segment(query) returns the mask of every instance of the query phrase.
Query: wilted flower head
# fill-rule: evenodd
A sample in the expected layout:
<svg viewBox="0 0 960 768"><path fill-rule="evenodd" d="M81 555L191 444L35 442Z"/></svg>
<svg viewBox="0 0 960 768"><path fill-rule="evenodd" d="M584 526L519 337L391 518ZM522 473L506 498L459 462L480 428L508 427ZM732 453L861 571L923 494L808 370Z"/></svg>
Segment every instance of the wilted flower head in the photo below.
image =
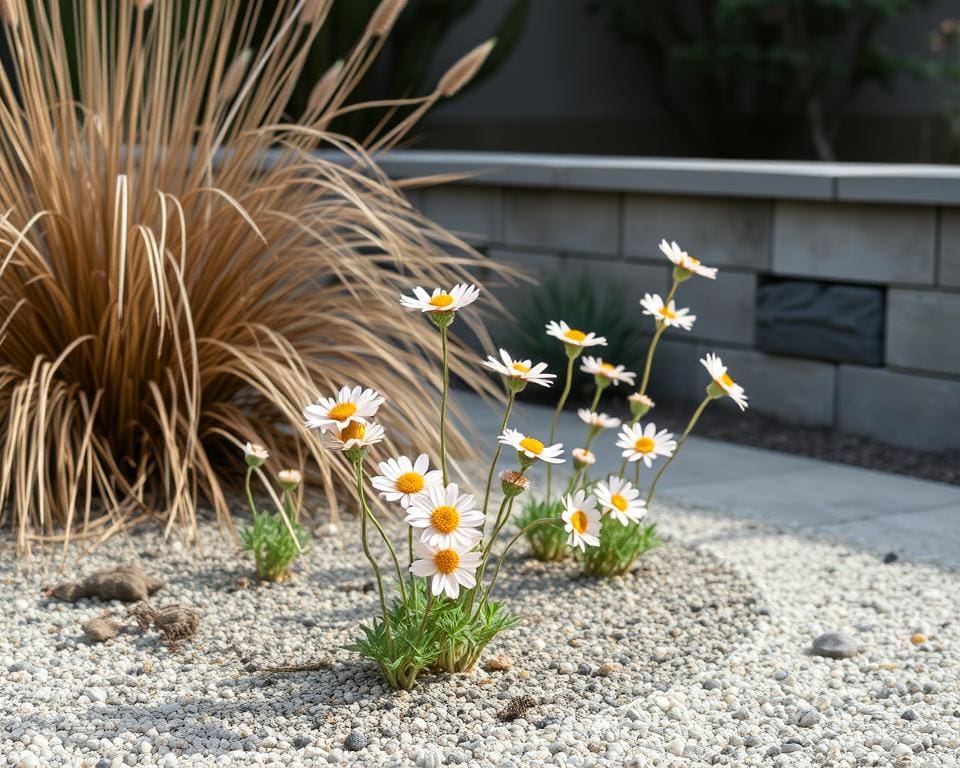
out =
<svg viewBox="0 0 960 768"><path fill-rule="evenodd" d="M352 421L342 429L334 428L323 433L323 446L331 450L348 452L357 449L362 449L385 440L385 433L383 427L376 423L367 423L360 421Z"/></svg>
<svg viewBox="0 0 960 768"><path fill-rule="evenodd" d="M499 474L502 489L505 496L512 497L519 495L529 488L530 480L521 472L514 470L505 470Z"/></svg>
<svg viewBox="0 0 960 768"><path fill-rule="evenodd" d="M257 467L262 466L269 457L269 452L263 445L247 442L244 446L244 453L247 465L250 467Z"/></svg>

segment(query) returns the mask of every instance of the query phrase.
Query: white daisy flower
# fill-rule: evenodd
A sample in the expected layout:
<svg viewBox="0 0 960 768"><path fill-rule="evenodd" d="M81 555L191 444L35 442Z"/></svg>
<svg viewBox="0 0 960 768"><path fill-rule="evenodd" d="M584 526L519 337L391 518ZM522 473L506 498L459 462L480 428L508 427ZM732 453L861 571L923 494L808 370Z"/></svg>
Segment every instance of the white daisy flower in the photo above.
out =
<svg viewBox="0 0 960 768"><path fill-rule="evenodd" d="M522 456L532 460L539 460L550 463L559 464L565 462L562 457L563 449L562 443L547 446L542 442L533 437L527 436L516 430L508 428L497 438L500 443L513 447Z"/></svg>
<svg viewBox="0 0 960 768"><path fill-rule="evenodd" d="M616 445L623 449L621 456L631 462L641 460L648 468L652 466L653 460L659 456L669 457L673 454L677 446L672 434L666 430L657 431L654 423L648 423L645 428L642 424L624 425L621 430Z"/></svg>
<svg viewBox="0 0 960 768"><path fill-rule="evenodd" d="M569 545L585 551L586 546L599 546L599 540L601 513L596 509L597 503L596 498L581 489L574 494L567 494L562 499L564 510L561 516L565 530L569 534L568 541Z"/></svg>
<svg viewBox="0 0 960 768"><path fill-rule="evenodd" d="M691 330L697 316L689 314L690 310L686 308L677 309L674 301L670 300L668 304L664 304L663 300L659 295L646 293L640 303L644 310L643 314L652 316L666 327L675 326L687 331Z"/></svg>
<svg viewBox="0 0 960 768"><path fill-rule="evenodd" d="M577 410L578 418L593 429L598 430L620 427L621 420L603 413L593 412L586 408L582 408Z"/></svg>
<svg viewBox="0 0 960 768"><path fill-rule="evenodd" d="M531 360L514 360L502 347L499 351L501 360L497 360L494 356L489 356L483 364L486 367L512 379L538 384L545 387L550 387L557 375L544 372L548 364L541 362L533 365Z"/></svg>
<svg viewBox="0 0 960 768"><path fill-rule="evenodd" d="M640 499L640 491L629 482L611 474L606 483L598 482L594 491L600 506L614 518L624 525L638 522L644 517L646 512L644 499Z"/></svg>
<svg viewBox="0 0 960 768"><path fill-rule="evenodd" d="M616 365L603 361L600 357L585 356L579 369L583 372L607 379L612 382L615 386L622 382L633 385L636 375L634 372L626 371L625 366L621 365Z"/></svg>
<svg viewBox="0 0 960 768"><path fill-rule="evenodd" d="M366 421L373 418L384 401L377 391L356 386L352 388L344 385L333 398L319 397L317 403L309 405L304 408L305 423L308 428L318 428L322 431L335 430L343 430L352 421Z"/></svg>
<svg viewBox="0 0 960 768"><path fill-rule="evenodd" d="M438 313L455 312L475 302L479 296L479 288L473 285L462 283L454 286L448 292L436 287L430 295L424 288L418 286L414 288L414 296L401 295L400 302L403 307L410 310L418 310L424 313Z"/></svg>
<svg viewBox="0 0 960 768"><path fill-rule="evenodd" d="M675 241L669 243L663 238L659 245L661 251L673 263L680 269L691 274L696 274L709 279L715 279L718 271L717 269L703 266L701 262L697 259L681 249Z"/></svg>
<svg viewBox="0 0 960 768"><path fill-rule="evenodd" d="M299 485L302 481L302 476L301 472L295 469L286 469L278 472L278 479L282 487L287 491L291 491Z"/></svg>
<svg viewBox="0 0 960 768"><path fill-rule="evenodd" d="M575 467L579 469L595 464L596 460L596 456L590 451L584 448L576 448L571 452Z"/></svg>
<svg viewBox="0 0 960 768"><path fill-rule="evenodd" d="M445 487L434 485L414 498L407 511L405 522L415 528L422 529L421 540L430 547L442 549L455 548L469 550L479 541L482 535L478 527L482 525L484 518L481 511L474 509L474 496L467 494L461 495L456 484L451 483Z"/></svg>
<svg viewBox="0 0 960 768"><path fill-rule="evenodd" d="M381 425L374 423L366 423L359 421L352 421L342 429L335 428L323 433L323 443L326 448L338 451L348 451L355 448L363 448L380 442L385 439L385 432Z"/></svg>
<svg viewBox="0 0 960 768"><path fill-rule="evenodd" d="M584 332L580 330L572 328L565 321L549 321L546 326L546 333L562 341L567 345L578 347L602 346L607 344L606 338L598 336L592 332Z"/></svg>
<svg viewBox="0 0 960 768"><path fill-rule="evenodd" d="M371 482L374 488L380 492L380 496L389 502L399 502L403 508L409 507L414 497L425 490L442 484L442 472L438 470L429 470L429 456L423 452L413 461L406 456L391 458L378 464L381 475L372 477Z"/></svg>
<svg viewBox="0 0 960 768"><path fill-rule="evenodd" d="M263 445L247 442L243 449L246 462L248 466L253 467L261 466L269 457L269 452Z"/></svg>
<svg viewBox="0 0 960 768"><path fill-rule="evenodd" d="M476 586L476 572L483 553L467 551L455 548L438 549L430 547L421 541L416 541L414 547L417 559L410 565L410 570L414 575L431 579L431 592L435 597L444 593L451 599L457 599L461 586L470 589Z"/></svg>
<svg viewBox="0 0 960 768"><path fill-rule="evenodd" d="M700 360L710 375L714 384L719 390L718 395L726 394L738 405L741 410L746 410L748 406L747 398L744 388L736 383L729 375L720 357L709 352L705 358Z"/></svg>

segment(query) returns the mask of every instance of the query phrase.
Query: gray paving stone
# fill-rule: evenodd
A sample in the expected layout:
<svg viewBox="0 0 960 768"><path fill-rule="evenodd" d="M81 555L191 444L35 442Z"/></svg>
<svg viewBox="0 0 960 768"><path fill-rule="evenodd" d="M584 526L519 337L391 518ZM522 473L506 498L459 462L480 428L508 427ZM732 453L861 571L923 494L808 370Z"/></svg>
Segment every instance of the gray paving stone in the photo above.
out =
<svg viewBox="0 0 960 768"><path fill-rule="evenodd" d="M934 281L935 210L929 207L818 203L779 201L775 207L773 269L778 274L846 280L858 282L885 282L932 285Z"/></svg>
<svg viewBox="0 0 960 768"><path fill-rule="evenodd" d="M760 200L676 196L630 195L625 199L624 218L624 252L628 255L663 259L657 246L661 239L675 240L686 250L710 265L724 266L728 265L767 269L770 259L770 231L772 216L772 202Z"/></svg>
<svg viewBox="0 0 960 768"><path fill-rule="evenodd" d="M960 293L948 293L932 291L917 291L892 289L888 292L887 307L886 357L887 365L960 375L960 336L957 332L960 327Z"/></svg>
<svg viewBox="0 0 960 768"><path fill-rule="evenodd" d="M732 377L746 389L751 408L791 421L819 425L832 425L834 421L834 404L836 367L833 363L770 355L750 350L714 349L728 367Z"/></svg>
<svg viewBox="0 0 960 768"><path fill-rule="evenodd" d="M509 246L526 246L561 251L573 251L614 256L619 252L620 218L620 195L606 193L543 191L520 189L505 189L503 199L504 211L503 242Z"/></svg>
<svg viewBox="0 0 960 768"><path fill-rule="evenodd" d="M939 261L939 283L945 286L960 287L960 210L953 208L944 208L941 214L941 229Z"/></svg>
<svg viewBox="0 0 960 768"><path fill-rule="evenodd" d="M960 381L909 374L880 369L841 365L839 371L837 408L838 426L842 430L871 436L889 442L913 448L933 450L960 447Z"/></svg>
<svg viewBox="0 0 960 768"><path fill-rule="evenodd" d="M677 306L688 307L698 317L690 334L693 338L715 342L729 342L745 345L753 345L755 338L755 316L757 275L752 273L721 271L715 281L703 279L691 279L680 285L677 296ZM676 333L687 333L677 329Z"/></svg>
<svg viewBox="0 0 960 768"><path fill-rule="evenodd" d="M500 189L460 185L446 185L441 187L425 189L421 193L422 198L421 209L427 216L472 244L484 244L500 242L501 236L501 193Z"/></svg>

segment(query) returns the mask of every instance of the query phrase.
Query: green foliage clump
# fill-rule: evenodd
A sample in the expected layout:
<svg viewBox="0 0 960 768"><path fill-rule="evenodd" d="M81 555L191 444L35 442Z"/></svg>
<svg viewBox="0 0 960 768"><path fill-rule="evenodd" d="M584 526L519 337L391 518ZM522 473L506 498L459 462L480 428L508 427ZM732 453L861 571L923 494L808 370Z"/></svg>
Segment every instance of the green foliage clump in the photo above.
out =
<svg viewBox="0 0 960 768"><path fill-rule="evenodd" d="M563 560L568 555L567 534L562 525L540 525L529 530L524 534L536 559L545 562L555 562ZM563 509L562 500L556 499L551 501L531 499L523 505L521 512L515 517L514 523L523 530L536 521L549 519L560 520Z"/></svg>
<svg viewBox="0 0 960 768"><path fill-rule="evenodd" d="M606 514L602 520L598 547L589 547L578 556L582 564L582 571L585 576L596 577L606 577L622 575L629 570L637 558L660 543L656 533L656 524L645 525L636 523L625 525Z"/></svg>
<svg viewBox="0 0 960 768"><path fill-rule="evenodd" d="M305 546L309 537L308 532L295 520L289 520L294 535L292 536L281 514L258 513L255 517L252 525L241 531L242 551L253 553L255 561L257 575L260 580L273 582L285 580L289 574L289 568Z"/></svg>
<svg viewBox="0 0 960 768"><path fill-rule="evenodd" d="M501 603L484 600L477 610L471 608L472 601L452 600L442 597L427 600L427 581L414 578L404 593L394 599L389 612L389 628L380 616L361 626L364 636L346 648L375 663L392 688L410 690L420 674L431 671L452 673L469 671L476 663L483 650L497 634L514 626L517 620L506 612Z"/></svg>

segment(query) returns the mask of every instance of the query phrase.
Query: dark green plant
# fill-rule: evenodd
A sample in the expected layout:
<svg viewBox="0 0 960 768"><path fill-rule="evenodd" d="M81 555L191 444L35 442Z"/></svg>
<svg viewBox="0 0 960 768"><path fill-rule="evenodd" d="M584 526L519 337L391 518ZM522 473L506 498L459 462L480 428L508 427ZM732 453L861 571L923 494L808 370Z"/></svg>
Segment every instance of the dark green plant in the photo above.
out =
<svg viewBox="0 0 960 768"><path fill-rule="evenodd" d="M951 159L957 161L960 157L960 18L945 19L931 35L930 46L936 58L931 66L933 75L944 83L946 94L944 108L951 139Z"/></svg>
<svg viewBox="0 0 960 768"><path fill-rule="evenodd" d="M254 517L253 525L241 530L242 551L254 553L257 576L262 581L276 582L288 578L290 566L306 545L309 538L308 532L295 520L288 520L293 532L293 536L280 513L271 514L261 512Z"/></svg>
<svg viewBox="0 0 960 768"><path fill-rule="evenodd" d="M535 558L543 562L555 562L565 559L569 551L567 544L567 534L561 525L542 525L526 532L525 537ZM550 519L559 520L563 511L563 502L557 498L552 501L531 499L524 504L521 511L514 519L515 524L522 530L535 521Z"/></svg>
<svg viewBox="0 0 960 768"><path fill-rule="evenodd" d="M629 570L637 558L660 543L656 535L656 524L645 525L638 523L624 524L608 515L604 515L601 525L599 547L587 547L578 557L582 564L582 572L585 576L596 577L608 577L622 575Z"/></svg>
<svg viewBox="0 0 960 768"><path fill-rule="evenodd" d="M923 73L924 61L896 53L878 38L883 26L927 4L930 0L720 0L696 3L671 0L589 0L589 5L608 19L611 25L627 42L637 45L646 62L659 102L675 125L701 154L728 156L769 156L783 151L783 139L795 136L797 127L804 127L819 159L834 159L833 139L851 102L869 84L889 88L899 73Z"/></svg>
<svg viewBox="0 0 960 768"><path fill-rule="evenodd" d="M599 354L605 359L636 371L641 366L649 337L642 334L647 325L640 317L641 310L637 305L635 314L623 310L633 302L626 297L650 288L641 285L631 288L630 293L618 286L606 286L601 293L594 281L586 275L579 279L548 278L539 285L525 290L526 299L515 312L508 329L504 329L504 335L514 340L511 347L524 357L548 363L548 371L562 375L568 361L563 345L543 331L550 320L563 320L572 327L604 336L608 345L588 350L588 354ZM580 373L575 373L572 392L581 396L593 390L593 377ZM529 394L549 399L555 397L550 389Z"/></svg>

